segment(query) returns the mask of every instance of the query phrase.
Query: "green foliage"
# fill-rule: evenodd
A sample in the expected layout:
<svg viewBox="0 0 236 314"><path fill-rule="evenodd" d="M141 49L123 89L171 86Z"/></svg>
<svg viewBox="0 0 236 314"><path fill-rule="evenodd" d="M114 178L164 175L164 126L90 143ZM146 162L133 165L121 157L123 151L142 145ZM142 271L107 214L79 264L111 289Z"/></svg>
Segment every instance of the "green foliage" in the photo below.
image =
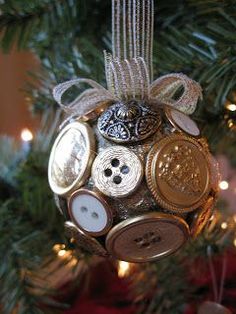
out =
<svg viewBox="0 0 236 314"><path fill-rule="evenodd" d="M32 111L43 115L42 131L35 140L29 154L25 155L17 144L8 138L0 139L0 216L0 250L3 252L0 265L1 286L0 291L1 302L4 306L3 313L10 314L17 305L21 314L47 313L38 305L50 302L41 296L35 296L30 289L31 285L25 273L38 271L38 267L48 258L54 258L52 251L53 244L65 241L63 234L63 220L55 207L47 181L47 164L49 147L62 115L54 101L51 93L53 86L62 81L78 77L92 78L105 86L103 58L103 49L110 50L110 38L111 2L102 0L29 0L9 0L0 2L0 46L4 52L9 52L15 45L20 49L32 49L40 61L43 69L38 73L31 73L26 91L33 104ZM236 165L235 149L236 145L235 132L228 129L224 120L225 111L224 106L226 99L236 102L233 93L236 89L236 59L235 55L236 31L235 0L160 0L156 2L154 57L155 76L171 72L183 72L201 82L204 93L204 99L199 105L195 117L201 125L214 153L227 153ZM149 308L150 313L156 312L158 306L162 309L162 313L183 313L182 305L192 292L185 280L185 269L180 262L183 256L172 257L154 266L163 292L156 294ZM205 255L207 245L215 243L215 239L208 240L201 238L185 254L194 256ZM168 289L171 280L173 289Z"/></svg>

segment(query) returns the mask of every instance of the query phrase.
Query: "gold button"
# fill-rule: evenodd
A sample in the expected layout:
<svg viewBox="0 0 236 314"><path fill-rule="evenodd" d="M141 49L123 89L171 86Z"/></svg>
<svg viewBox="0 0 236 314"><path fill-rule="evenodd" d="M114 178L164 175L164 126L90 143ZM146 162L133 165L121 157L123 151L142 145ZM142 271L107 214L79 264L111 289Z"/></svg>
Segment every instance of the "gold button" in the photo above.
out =
<svg viewBox="0 0 236 314"><path fill-rule="evenodd" d="M50 186L54 193L61 195L65 195L69 193L82 185L90 174L91 161L94 159L95 143L93 132L88 124L80 122L73 122L66 126L60 133L55 141L50 154L48 173L49 181Z"/></svg>
<svg viewBox="0 0 236 314"><path fill-rule="evenodd" d="M160 206L166 209L177 212L183 213L191 211L197 208L205 201L210 189L210 173L208 157L199 143L195 139L182 135L176 135L174 134L162 139L153 146L147 157L146 174L147 183L153 195Z"/></svg>
<svg viewBox="0 0 236 314"><path fill-rule="evenodd" d="M72 223L73 222L68 221L66 222L65 223L65 233L67 237L72 238L74 239L77 246L85 251L95 255L104 256L104 257L108 255L108 253L102 245L94 238L86 234Z"/></svg>
<svg viewBox="0 0 236 314"><path fill-rule="evenodd" d="M196 123L187 115L178 110L175 109L169 106L165 106L164 110L167 118L173 127L178 129L179 130L187 133L192 136L197 137L201 136L200 135L200 131Z"/></svg>
<svg viewBox="0 0 236 314"><path fill-rule="evenodd" d="M93 236L99 236L104 234L108 232L111 227L113 219L113 215L111 210L109 206L105 200L102 196L95 192L90 191L86 189L80 189L73 193L69 200L69 210L70 216L73 222L81 229L85 232Z"/></svg>
<svg viewBox="0 0 236 314"><path fill-rule="evenodd" d="M210 196L207 200L205 204L203 205L202 206L195 215L194 215L192 224L191 225L191 233L194 238L198 236L201 232L209 220L212 214L213 214L214 204L215 203L214 198Z"/></svg>
<svg viewBox="0 0 236 314"><path fill-rule="evenodd" d="M125 220L111 229L107 236L106 245L108 252L117 259L129 262L147 262L156 260L173 253L183 245L189 236L189 230L188 226L184 220L178 217L172 215L157 213L152 213L146 214Z"/></svg>
<svg viewBox="0 0 236 314"><path fill-rule="evenodd" d="M142 179L143 175L143 167L141 162L137 155L127 148L122 146L113 146L103 150L95 159L92 168L92 177L97 188L103 193L111 197L124 197L132 193L139 185Z"/></svg>

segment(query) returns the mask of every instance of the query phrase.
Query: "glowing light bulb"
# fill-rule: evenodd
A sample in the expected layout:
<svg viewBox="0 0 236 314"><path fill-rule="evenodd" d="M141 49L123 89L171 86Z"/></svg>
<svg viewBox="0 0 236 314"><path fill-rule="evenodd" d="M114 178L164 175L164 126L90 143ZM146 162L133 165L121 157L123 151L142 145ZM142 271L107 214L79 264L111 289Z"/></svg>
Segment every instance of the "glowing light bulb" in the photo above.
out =
<svg viewBox="0 0 236 314"><path fill-rule="evenodd" d="M127 262L123 261L119 261L118 264L118 276L121 278L126 277L128 275L130 268L130 264Z"/></svg>
<svg viewBox="0 0 236 314"><path fill-rule="evenodd" d="M235 216L234 214L233 219L236 224L236 215Z"/></svg>
<svg viewBox="0 0 236 314"><path fill-rule="evenodd" d="M222 190L227 190L229 186L229 183L226 181L221 181L219 184L219 188Z"/></svg>
<svg viewBox="0 0 236 314"><path fill-rule="evenodd" d="M25 142L27 142L32 141L33 137L33 135L31 131L29 129L25 128L21 131L21 139Z"/></svg>
<svg viewBox="0 0 236 314"><path fill-rule="evenodd" d="M227 222L223 222L221 225L222 230L223 229L227 229L228 225Z"/></svg>
<svg viewBox="0 0 236 314"><path fill-rule="evenodd" d="M235 237L233 244L234 243L235 248L236 246L236 239Z"/></svg>
<svg viewBox="0 0 236 314"><path fill-rule="evenodd" d="M66 250L62 249L64 250L60 250L58 253L58 256L62 257L66 254Z"/></svg>
<svg viewBox="0 0 236 314"><path fill-rule="evenodd" d="M229 102L226 106L226 108L230 111L236 111L236 104L230 103Z"/></svg>

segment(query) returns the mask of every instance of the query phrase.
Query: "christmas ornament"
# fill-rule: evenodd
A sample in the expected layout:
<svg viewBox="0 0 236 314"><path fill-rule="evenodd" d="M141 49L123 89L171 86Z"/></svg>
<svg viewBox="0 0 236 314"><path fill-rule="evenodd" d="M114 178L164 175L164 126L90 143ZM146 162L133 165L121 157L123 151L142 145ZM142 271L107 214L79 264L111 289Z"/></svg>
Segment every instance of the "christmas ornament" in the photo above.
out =
<svg viewBox="0 0 236 314"><path fill-rule="evenodd" d="M206 301L208 302L204 302L200 307L198 311L198 314L207 314L211 313L216 314L232 314L232 312L228 309L220 304L214 302Z"/></svg>
<svg viewBox="0 0 236 314"><path fill-rule="evenodd" d="M54 88L54 98L69 116L62 126L51 152L48 171L50 186L55 195L56 204L67 221L65 225L66 233L73 238L79 247L88 252L104 256L109 256L129 262L144 262L156 260L177 251L187 240L190 236L196 237L202 230L212 213L217 194L219 176L215 160L210 154L208 146L197 125L189 116L195 110L198 100L202 96L200 85L183 74L169 74L152 81L153 13L153 1L114 1L112 3L113 20L112 27L112 55L105 53L105 69L108 90L90 79L77 79L60 84ZM86 82L91 88L87 89L73 101L67 104L62 103L62 96L71 86ZM182 94L176 97L181 88Z"/></svg>

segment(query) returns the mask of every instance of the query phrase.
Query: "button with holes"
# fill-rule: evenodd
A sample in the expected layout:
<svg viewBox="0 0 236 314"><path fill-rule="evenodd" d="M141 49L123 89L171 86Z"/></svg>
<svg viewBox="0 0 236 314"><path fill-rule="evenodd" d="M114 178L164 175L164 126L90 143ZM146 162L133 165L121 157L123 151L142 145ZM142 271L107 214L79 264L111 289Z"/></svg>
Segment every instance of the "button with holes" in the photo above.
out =
<svg viewBox="0 0 236 314"><path fill-rule="evenodd" d="M124 197L131 194L139 185L142 179L143 175L143 167L141 162L137 155L129 149L125 147L119 146L113 146L103 150L95 159L92 168L92 177L97 188L103 193L111 197Z"/></svg>
<svg viewBox="0 0 236 314"><path fill-rule="evenodd" d="M66 236L73 239L76 245L84 251L88 252L88 253L106 257L106 256L110 255L108 253L98 240L86 234L76 226L73 222L69 221L65 222L65 232Z"/></svg>
<svg viewBox="0 0 236 314"><path fill-rule="evenodd" d="M145 262L157 260L178 250L185 242L189 236L189 228L186 222L181 218L172 215L153 212L151 213L142 215L134 218L130 218L120 223L111 229L108 234L106 240L106 248L111 255L117 259L129 262Z"/></svg>
<svg viewBox="0 0 236 314"><path fill-rule="evenodd" d="M112 211L107 203L104 198L97 193L90 191L86 189L80 189L73 193L69 200L69 210L70 216L73 222L81 229L85 232L93 236L99 236L104 234L108 232L111 227L113 219Z"/></svg>

